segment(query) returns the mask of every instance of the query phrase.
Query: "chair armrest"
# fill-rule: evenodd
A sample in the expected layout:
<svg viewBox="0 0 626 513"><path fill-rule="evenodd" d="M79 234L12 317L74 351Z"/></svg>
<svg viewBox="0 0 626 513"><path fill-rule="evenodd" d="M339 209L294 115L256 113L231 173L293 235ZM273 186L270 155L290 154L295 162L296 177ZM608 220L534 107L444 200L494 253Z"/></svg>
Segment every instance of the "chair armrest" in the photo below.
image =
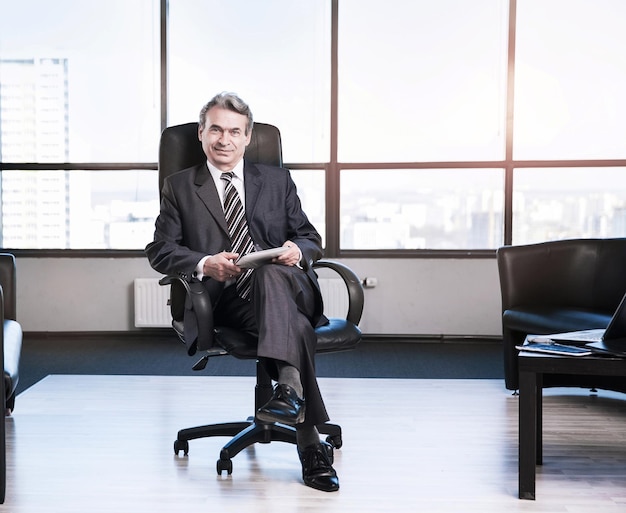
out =
<svg viewBox="0 0 626 513"><path fill-rule="evenodd" d="M354 272L348 267L340 262L322 259L317 261L313 264L313 268L327 268L337 273L342 279L347 287L348 299L348 311L346 319L355 325L359 324L362 314L364 303L364 294L361 282Z"/></svg>
<svg viewBox="0 0 626 513"><path fill-rule="evenodd" d="M214 332L213 307L207 290L201 282L189 282L177 276L166 276L159 281L160 285L171 285L170 300L170 306L174 323L184 321L184 314L185 310L193 312L193 322L197 329L197 337L193 340L184 340L190 355L194 354L198 349L203 350L209 349L213 346ZM184 332L194 333L194 329Z"/></svg>
<svg viewBox="0 0 626 513"><path fill-rule="evenodd" d="M160 285L171 285L170 300L170 306L174 323L183 321L184 311L191 310L194 314L192 323L197 324L197 338L193 340L183 339L191 356L198 350L208 350L213 347L214 335L214 324L212 303L207 290L201 282L189 282L177 276L165 276L159 281ZM320 260L314 263L314 268L329 268L340 276L346 285L348 296L348 310L346 319L355 325L359 324L362 314L364 303L364 295L361 282L353 271L342 263L328 260ZM193 327L188 331L193 334ZM183 301L184 309L180 308ZM188 328L187 323L184 328Z"/></svg>

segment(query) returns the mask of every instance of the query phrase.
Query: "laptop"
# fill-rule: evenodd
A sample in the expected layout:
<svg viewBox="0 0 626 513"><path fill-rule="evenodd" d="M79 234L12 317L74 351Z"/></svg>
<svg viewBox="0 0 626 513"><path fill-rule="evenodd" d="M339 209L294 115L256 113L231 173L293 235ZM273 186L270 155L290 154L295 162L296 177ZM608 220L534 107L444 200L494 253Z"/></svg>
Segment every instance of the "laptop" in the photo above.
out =
<svg viewBox="0 0 626 513"><path fill-rule="evenodd" d="M575 343L598 353L610 354L623 357L626 357L626 293L620 302L609 323L606 329L593 329L547 335L546 337L554 341Z"/></svg>

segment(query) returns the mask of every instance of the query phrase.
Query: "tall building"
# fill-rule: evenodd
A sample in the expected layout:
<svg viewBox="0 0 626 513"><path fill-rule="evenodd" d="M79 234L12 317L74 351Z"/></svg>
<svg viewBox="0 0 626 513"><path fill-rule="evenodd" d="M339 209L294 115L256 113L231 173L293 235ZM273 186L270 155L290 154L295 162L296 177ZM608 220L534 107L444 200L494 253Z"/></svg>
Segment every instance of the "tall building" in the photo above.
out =
<svg viewBox="0 0 626 513"><path fill-rule="evenodd" d="M4 162L20 163L45 162L65 162L69 161L68 126L68 59L56 58L34 58L30 59L0 59L0 160ZM3 171L1 183L2 247L15 248L67 248L69 240L69 204L70 178L68 172L50 171Z"/></svg>

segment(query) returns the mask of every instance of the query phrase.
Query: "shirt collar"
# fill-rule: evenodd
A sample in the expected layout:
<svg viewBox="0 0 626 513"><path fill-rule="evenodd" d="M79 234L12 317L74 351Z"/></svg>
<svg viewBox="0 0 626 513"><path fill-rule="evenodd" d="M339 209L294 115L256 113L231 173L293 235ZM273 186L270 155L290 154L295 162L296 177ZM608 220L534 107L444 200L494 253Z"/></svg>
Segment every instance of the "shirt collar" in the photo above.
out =
<svg viewBox="0 0 626 513"><path fill-rule="evenodd" d="M230 171L234 174L234 177L238 178L243 184L244 176L243 170L244 166L244 162L242 158ZM216 183L220 183L221 176L223 172L214 166L207 160L207 166L212 176Z"/></svg>

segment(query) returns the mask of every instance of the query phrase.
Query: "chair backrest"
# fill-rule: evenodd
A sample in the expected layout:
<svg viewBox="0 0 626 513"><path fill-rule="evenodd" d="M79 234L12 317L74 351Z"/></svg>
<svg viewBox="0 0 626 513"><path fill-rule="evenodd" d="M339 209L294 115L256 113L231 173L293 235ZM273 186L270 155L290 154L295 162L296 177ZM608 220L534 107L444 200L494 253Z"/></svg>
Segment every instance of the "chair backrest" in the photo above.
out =
<svg viewBox="0 0 626 513"><path fill-rule="evenodd" d="M198 137L198 122L192 122L166 128L162 133L159 148L159 191L162 190L163 182L166 177L180 170L205 162L206 158ZM282 166L282 148L280 132L275 126L267 124L254 122L251 141L246 149L244 157L252 162L278 166Z"/></svg>

